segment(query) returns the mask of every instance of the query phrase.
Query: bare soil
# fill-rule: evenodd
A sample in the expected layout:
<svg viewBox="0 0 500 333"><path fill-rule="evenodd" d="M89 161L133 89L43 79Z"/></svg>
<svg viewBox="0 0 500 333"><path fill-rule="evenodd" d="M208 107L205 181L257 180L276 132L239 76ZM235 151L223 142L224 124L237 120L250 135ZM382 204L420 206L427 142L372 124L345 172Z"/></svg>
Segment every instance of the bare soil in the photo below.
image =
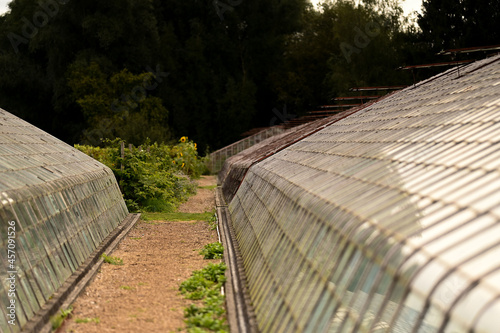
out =
<svg viewBox="0 0 500 333"><path fill-rule="evenodd" d="M103 264L99 273L73 305L72 315L58 331L63 332L185 332L183 311L192 301L184 299L178 290L180 283L190 277L193 270L198 270L206 266L211 261L205 260L197 253L206 244L217 241L216 232L210 229L206 221L188 221L184 222L154 221L145 222L140 220L111 255L123 259L123 265ZM180 212L202 213L206 211L212 211L215 205L214 190L199 188L197 194L179 208ZM214 176L205 176L199 182L199 186L209 186L217 184ZM88 322L78 322L83 320Z"/></svg>

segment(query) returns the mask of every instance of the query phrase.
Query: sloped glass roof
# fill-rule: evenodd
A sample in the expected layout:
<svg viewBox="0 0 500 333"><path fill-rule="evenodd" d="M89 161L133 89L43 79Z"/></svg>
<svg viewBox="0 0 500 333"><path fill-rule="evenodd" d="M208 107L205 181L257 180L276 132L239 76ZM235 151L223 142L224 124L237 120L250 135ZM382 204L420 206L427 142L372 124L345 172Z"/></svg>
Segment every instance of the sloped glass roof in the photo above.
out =
<svg viewBox="0 0 500 333"><path fill-rule="evenodd" d="M268 332L498 332L500 303L500 55L462 67L459 72L453 69L396 93L313 134L251 167L229 206L243 259L250 292L260 329Z"/></svg>
<svg viewBox="0 0 500 333"><path fill-rule="evenodd" d="M0 249L0 332L17 332L47 301L66 280L90 255L102 241L126 216L128 212L112 171L105 166L63 142L5 111L0 108ZM17 302L15 326L8 324L7 308L12 297L9 296L9 272L15 272L16 280L16 298ZM8 233L13 231L7 228L14 225L15 229L14 243L9 240ZM11 248L14 252L14 263L10 262L8 255L12 255Z"/></svg>

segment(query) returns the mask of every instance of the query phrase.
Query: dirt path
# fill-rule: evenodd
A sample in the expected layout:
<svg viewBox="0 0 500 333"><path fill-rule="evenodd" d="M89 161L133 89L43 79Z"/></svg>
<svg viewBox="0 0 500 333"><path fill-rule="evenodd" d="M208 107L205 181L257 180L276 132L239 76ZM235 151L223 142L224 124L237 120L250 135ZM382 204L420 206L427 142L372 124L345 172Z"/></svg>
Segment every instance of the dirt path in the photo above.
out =
<svg viewBox="0 0 500 333"><path fill-rule="evenodd" d="M94 280L73 305L72 316L58 332L158 332L164 333L184 331L183 309L192 302L183 298L178 291L179 284L190 277L192 271L205 267L209 263L197 253L204 245L217 240L216 232L211 230L205 221L174 222L164 221L150 221L146 222L141 219L111 255L121 258L124 264L120 266L104 264ZM213 189L199 188L197 193L178 209L182 212L200 212L211 211L215 206ZM216 184L215 176L205 176L199 182L199 186L212 186Z"/></svg>

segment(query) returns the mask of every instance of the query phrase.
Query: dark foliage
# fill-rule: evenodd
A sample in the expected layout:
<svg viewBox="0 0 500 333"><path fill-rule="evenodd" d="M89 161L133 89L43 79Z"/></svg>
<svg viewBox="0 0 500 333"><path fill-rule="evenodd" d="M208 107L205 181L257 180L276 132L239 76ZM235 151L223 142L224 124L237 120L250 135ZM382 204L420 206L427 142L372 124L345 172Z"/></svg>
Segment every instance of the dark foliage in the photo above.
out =
<svg viewBox="0 0 500 333"><path fill-rule="evenodd" d="M413 82L412 74L395 70L398 66L422 63L432 60L436 51L448 47L459 47L499 43L499 0L425 0L423 13L418 20L421 32L404 22L401 11L392 0L366 0L355 6L354 1L338 0L325 3L320 10L315 9L304 0L239 0L235 1L127 0L44 0L37 2L26 0L13 0L10 5L11 11L0 18L0 106L69 143L98 144L101 138L120 137L139 146L148 137L154 141L167 142L173 137L187 136L199 143L200 151L219 148L240 139L240 134L251 128L272 125L282 121L276 112L299 115L346 93L351 86L408 84Z"/></svg>

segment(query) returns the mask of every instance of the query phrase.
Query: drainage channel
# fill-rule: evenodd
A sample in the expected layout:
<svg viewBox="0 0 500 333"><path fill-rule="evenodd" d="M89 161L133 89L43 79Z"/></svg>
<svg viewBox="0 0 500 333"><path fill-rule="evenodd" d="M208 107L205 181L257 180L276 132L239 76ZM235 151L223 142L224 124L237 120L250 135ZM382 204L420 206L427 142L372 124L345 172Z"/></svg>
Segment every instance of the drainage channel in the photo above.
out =
<svg viewBox="0 0 500 333"><path fill-rule="evenodd" d="M98 271L103 262L101 256L103 253L110 254L127 234L140 218L140 214L129 214L118 227L113 230L103 241L100 245L91 255L65 282L52 297L23 328L21 333L47 333L52 332L52 326L49 318L54 315L61 309L67 309L76 299L93 278Z"/></svg>
<svg viewBox="0 0 500 333"><path fill-rule="evenodd" d="M256 322L255 316L248 293L245 274L242 259L236 241L229 211L222 194L222 190L220 186L216 190L216 209L221 239L224 247L224 260L227 267L225 289L227 309L227 318L231 333L258 333L259 331Z"/></svg>

